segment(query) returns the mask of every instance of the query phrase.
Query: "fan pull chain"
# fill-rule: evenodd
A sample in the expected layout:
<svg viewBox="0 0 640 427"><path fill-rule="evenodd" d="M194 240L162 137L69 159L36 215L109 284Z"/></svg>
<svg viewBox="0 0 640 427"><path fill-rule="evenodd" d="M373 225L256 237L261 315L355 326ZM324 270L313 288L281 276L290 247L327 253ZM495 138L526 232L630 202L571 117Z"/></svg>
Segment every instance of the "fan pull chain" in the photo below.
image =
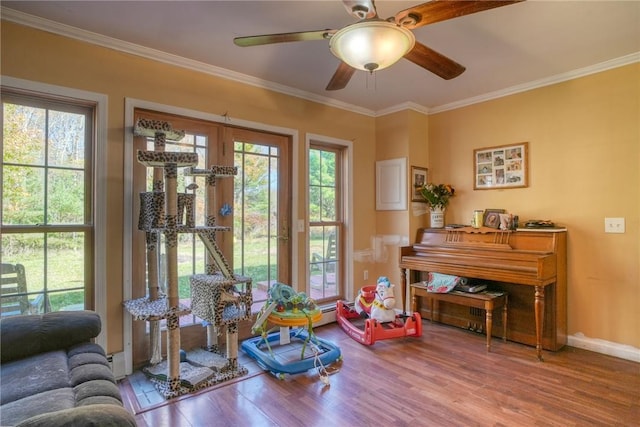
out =
<svg viewBox="0 0 640 427"><path fill-rule="evenodd" d="M376 91L377 89L377 79L375 71L371 71L367 73L366 82L366 88L369 89L370 89L369 84L369 77L372 76L373 82L373 90Z"/></svg>

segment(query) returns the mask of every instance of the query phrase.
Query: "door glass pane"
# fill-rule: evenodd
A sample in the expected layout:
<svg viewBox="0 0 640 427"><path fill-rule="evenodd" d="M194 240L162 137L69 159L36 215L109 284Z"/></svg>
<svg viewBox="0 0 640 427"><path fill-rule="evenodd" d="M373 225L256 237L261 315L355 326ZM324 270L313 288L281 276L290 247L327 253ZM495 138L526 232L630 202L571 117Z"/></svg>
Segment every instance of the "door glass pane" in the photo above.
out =
<svg viewBox="0 0 640 427"><path fill-rule="evenodd" d="M235 141L235 164L238 168L238 174L234 181L234 238L236 243L234 247L234 267L235 273L251 277L253 282L254 307L260 307L266 299L268 289L278 279L278 178L279 168L277 147Z"/></svg>

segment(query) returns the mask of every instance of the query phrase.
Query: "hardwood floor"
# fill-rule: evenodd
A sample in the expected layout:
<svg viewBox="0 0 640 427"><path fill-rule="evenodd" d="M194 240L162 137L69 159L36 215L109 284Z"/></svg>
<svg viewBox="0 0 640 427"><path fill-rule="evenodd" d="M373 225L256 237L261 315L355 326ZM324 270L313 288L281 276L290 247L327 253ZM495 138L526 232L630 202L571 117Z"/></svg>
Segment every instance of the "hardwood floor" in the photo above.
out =
<svg viewBox="0 0 640 427"><path fill-rule="evenodd" d="M140 427L223 426L561 426L640 426L640 364L567 346L559 352L544 352L545 362L537 362L534 348L493 339L491 353L486 353L485 336L457 328L423 321L423 337L377 341L373 346L364 346L347 337L337 323L317 328L316 335L339 344L344 360L336 366L340 369L330 376L330 386L324 386L314 370L280 380L268 373L259 373L145 409L138 409L131 387L125 378L120 385L126 407L134 413Z"/></svg>

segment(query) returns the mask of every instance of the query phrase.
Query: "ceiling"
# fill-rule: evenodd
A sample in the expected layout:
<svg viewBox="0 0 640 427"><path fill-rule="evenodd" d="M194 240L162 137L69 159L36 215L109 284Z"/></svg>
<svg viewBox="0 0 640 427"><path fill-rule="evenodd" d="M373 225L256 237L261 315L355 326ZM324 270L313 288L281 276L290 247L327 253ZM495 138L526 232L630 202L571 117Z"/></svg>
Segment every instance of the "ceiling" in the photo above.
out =
<svg viewBox="0 0 640 427"><path fill-rule="evenodd" d="M640 60L640 1L526 1L413 29L417 40L465 66L467 70L459 77L446 81L404 59L386 69L371 74L358 70L344 90L327 92L325 88L340 61L331 54L326 40L275 44L243 48L234 45L233 38L238 36L341 28L356 21L339 0L309 1L2 1L2 17L6 19L95 41L124 50L139 52L235 79L315 100L375 114L408 107L434 111L480 99L550 83L590 72ZM418 1L376 1L378 15L384 19L422 2ZM40 18L66 25L53 24Z"/></svg>

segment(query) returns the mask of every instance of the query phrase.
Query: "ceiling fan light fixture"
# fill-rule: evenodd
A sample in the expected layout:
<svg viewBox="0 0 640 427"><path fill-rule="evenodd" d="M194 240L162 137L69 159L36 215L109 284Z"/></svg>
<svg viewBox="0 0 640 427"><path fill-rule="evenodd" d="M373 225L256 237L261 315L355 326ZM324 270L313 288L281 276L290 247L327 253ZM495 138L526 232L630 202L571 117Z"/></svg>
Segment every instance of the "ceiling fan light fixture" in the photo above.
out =
<svg viewBox="0 0 640 427"><path fill-rule="evenodd" d="M365 21L350 25L339 30L329 39L330 51L341 60L356 69L368 71L380 70L388 67L396 62L411 50L415 43L415 38L412 32L391 22L379 20Z"/></svg>

